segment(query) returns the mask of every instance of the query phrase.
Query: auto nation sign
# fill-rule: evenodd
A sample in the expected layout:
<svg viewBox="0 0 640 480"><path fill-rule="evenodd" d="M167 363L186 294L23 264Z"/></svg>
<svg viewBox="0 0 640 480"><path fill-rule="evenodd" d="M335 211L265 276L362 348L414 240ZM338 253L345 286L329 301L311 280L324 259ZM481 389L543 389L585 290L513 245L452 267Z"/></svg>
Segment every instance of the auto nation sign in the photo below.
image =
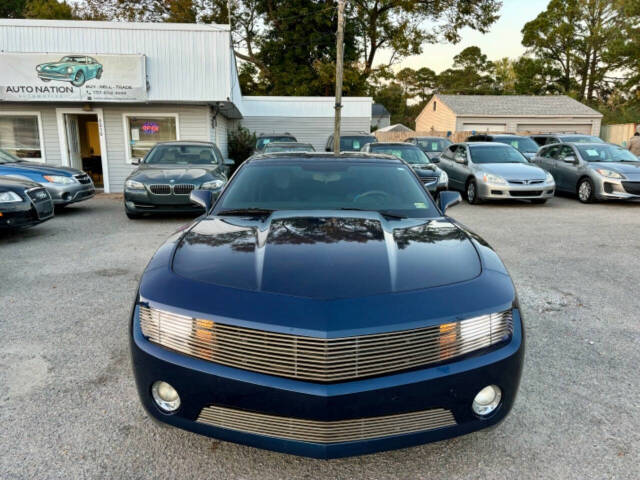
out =
<svg viewBox="0 0 640 480"><path fill-rule="evenodd" d="M147 97L145 59L144 55L107 55L83 53L0 53L0 101L98 101L102 102L145 101Z"/></svg>

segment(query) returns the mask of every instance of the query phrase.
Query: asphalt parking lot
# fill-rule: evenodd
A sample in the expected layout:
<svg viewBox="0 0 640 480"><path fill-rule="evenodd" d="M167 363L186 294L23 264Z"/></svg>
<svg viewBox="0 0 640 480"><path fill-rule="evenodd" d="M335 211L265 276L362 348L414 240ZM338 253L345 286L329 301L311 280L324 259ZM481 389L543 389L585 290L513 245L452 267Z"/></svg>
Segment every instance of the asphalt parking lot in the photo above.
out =
<svg viewBox="0 0 640 480"><path fill-rule="evenodd" d="M137 399L128 353L128 315L138 279L153 252L171 232L191 220L187 217L130 221L124 215L121 198L100 196L62 211L54 220L20 233L0 234L0 393L1 397L0 478L258 478L262 480L292 478L492 478L556 478L604 479L637 478L640 461L640 293L640 204L625 203L584 205L571 198L555 198L544 206L521 203L455 206L449 213L492 243L514 277L525 316L527 340L526 360L519 396L511 415L497 428L438 443L360 457L326 461L301 458L213 440L176 429L160 427L147 418Z"/></svg>

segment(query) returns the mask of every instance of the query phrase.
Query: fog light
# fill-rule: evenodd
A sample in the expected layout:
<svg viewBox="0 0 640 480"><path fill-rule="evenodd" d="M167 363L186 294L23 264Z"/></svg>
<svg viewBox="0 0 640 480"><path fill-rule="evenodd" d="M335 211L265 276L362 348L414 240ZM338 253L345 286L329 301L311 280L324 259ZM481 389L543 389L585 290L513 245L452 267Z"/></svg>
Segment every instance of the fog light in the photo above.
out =
<svg viewBox="0 0 640 480"><path fill-rule="evenodd" d="M489 385L478 392L473 401L472 409L478 416L486 416L493 412L497 408L500 403L501 397L501 389L495 385Z"/></svg>
<svg viewBox="0 0 640 480"><path fill-rule="evenodd" d="M172 412L178 409L180 406L181 401L177 391L169 384L163 381L156 381L152 386L152 397L160 409L167 412Z"/></svg>

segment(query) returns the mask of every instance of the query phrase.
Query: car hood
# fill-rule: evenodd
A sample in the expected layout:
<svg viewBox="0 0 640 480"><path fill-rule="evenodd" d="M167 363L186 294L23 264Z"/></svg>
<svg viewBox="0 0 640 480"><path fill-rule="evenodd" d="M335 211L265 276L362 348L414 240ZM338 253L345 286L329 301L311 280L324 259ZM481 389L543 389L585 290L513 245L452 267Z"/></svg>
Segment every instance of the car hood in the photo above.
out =
<svg viewBox="0 0 640 480"><path fill-rule="evenodd" d="M44 175L56 175L71 176L84 173L82 171L71 167L54 166L46 165L41 163L24 161L25 162L18 162L10 164L2 164L7 166L9 165L13 167Z"/></svg>
<svg viewBox="0 0 640 480"><path fill-rule="evenodd" d="M142 182L161 183L180 183L198 181L204 181L213 174L219 176L215 173L219 167L215 165L209 166L193 166L177 165L173 166L165 165L160 166L143 166L134 171L129 178Z"/></svg>
<svg viewBox="0 0 640 480"><path fill-rule="evenodd" d="M588 164L592 169L600 168L605 169L612 170L619 173L629 177L633 177L640 176L640 162L634 162L636 163L628 162L593 162Z"/></svg>
<svg viewBox="0 0 640 480"><path fill-rule="evenodd" d="M544 180L546 177L546 172L539 167L533 165L521 163L493 163L491 164L479 164L478 167L481 171L501 176L508 180L522 180L526 179L535 180Z"/></svg>
<svg viewBox="0 0 640 480"><path fill-rule="evenodd" d="M481 274L481 264L477 251L466 233L444 218L428 219L385 220L375 212L358 215L331 212L314 214L307 212L278 212L266 219L251 219L244 217L209 217L195 225L176 246L172 267L176 274L196 281L247 290L319 299L348 298L430 288L469 280Z"/></svg>

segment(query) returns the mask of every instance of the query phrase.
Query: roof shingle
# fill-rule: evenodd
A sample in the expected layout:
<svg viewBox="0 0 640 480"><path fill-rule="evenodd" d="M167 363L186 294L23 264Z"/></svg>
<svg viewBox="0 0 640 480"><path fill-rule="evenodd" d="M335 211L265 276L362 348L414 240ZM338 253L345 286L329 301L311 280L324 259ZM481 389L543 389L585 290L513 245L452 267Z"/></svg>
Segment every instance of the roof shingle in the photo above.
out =
<svg viewBox="0 0 640 480"><path fill-rule="evenodd" d="M577 115L591 115L601 117L600 113L568 96L562 95L535 96L513 95L438 95L439 100L446 105L458 115L476 115L480 116L491 115L566 115L570 116Z"/></svg>

